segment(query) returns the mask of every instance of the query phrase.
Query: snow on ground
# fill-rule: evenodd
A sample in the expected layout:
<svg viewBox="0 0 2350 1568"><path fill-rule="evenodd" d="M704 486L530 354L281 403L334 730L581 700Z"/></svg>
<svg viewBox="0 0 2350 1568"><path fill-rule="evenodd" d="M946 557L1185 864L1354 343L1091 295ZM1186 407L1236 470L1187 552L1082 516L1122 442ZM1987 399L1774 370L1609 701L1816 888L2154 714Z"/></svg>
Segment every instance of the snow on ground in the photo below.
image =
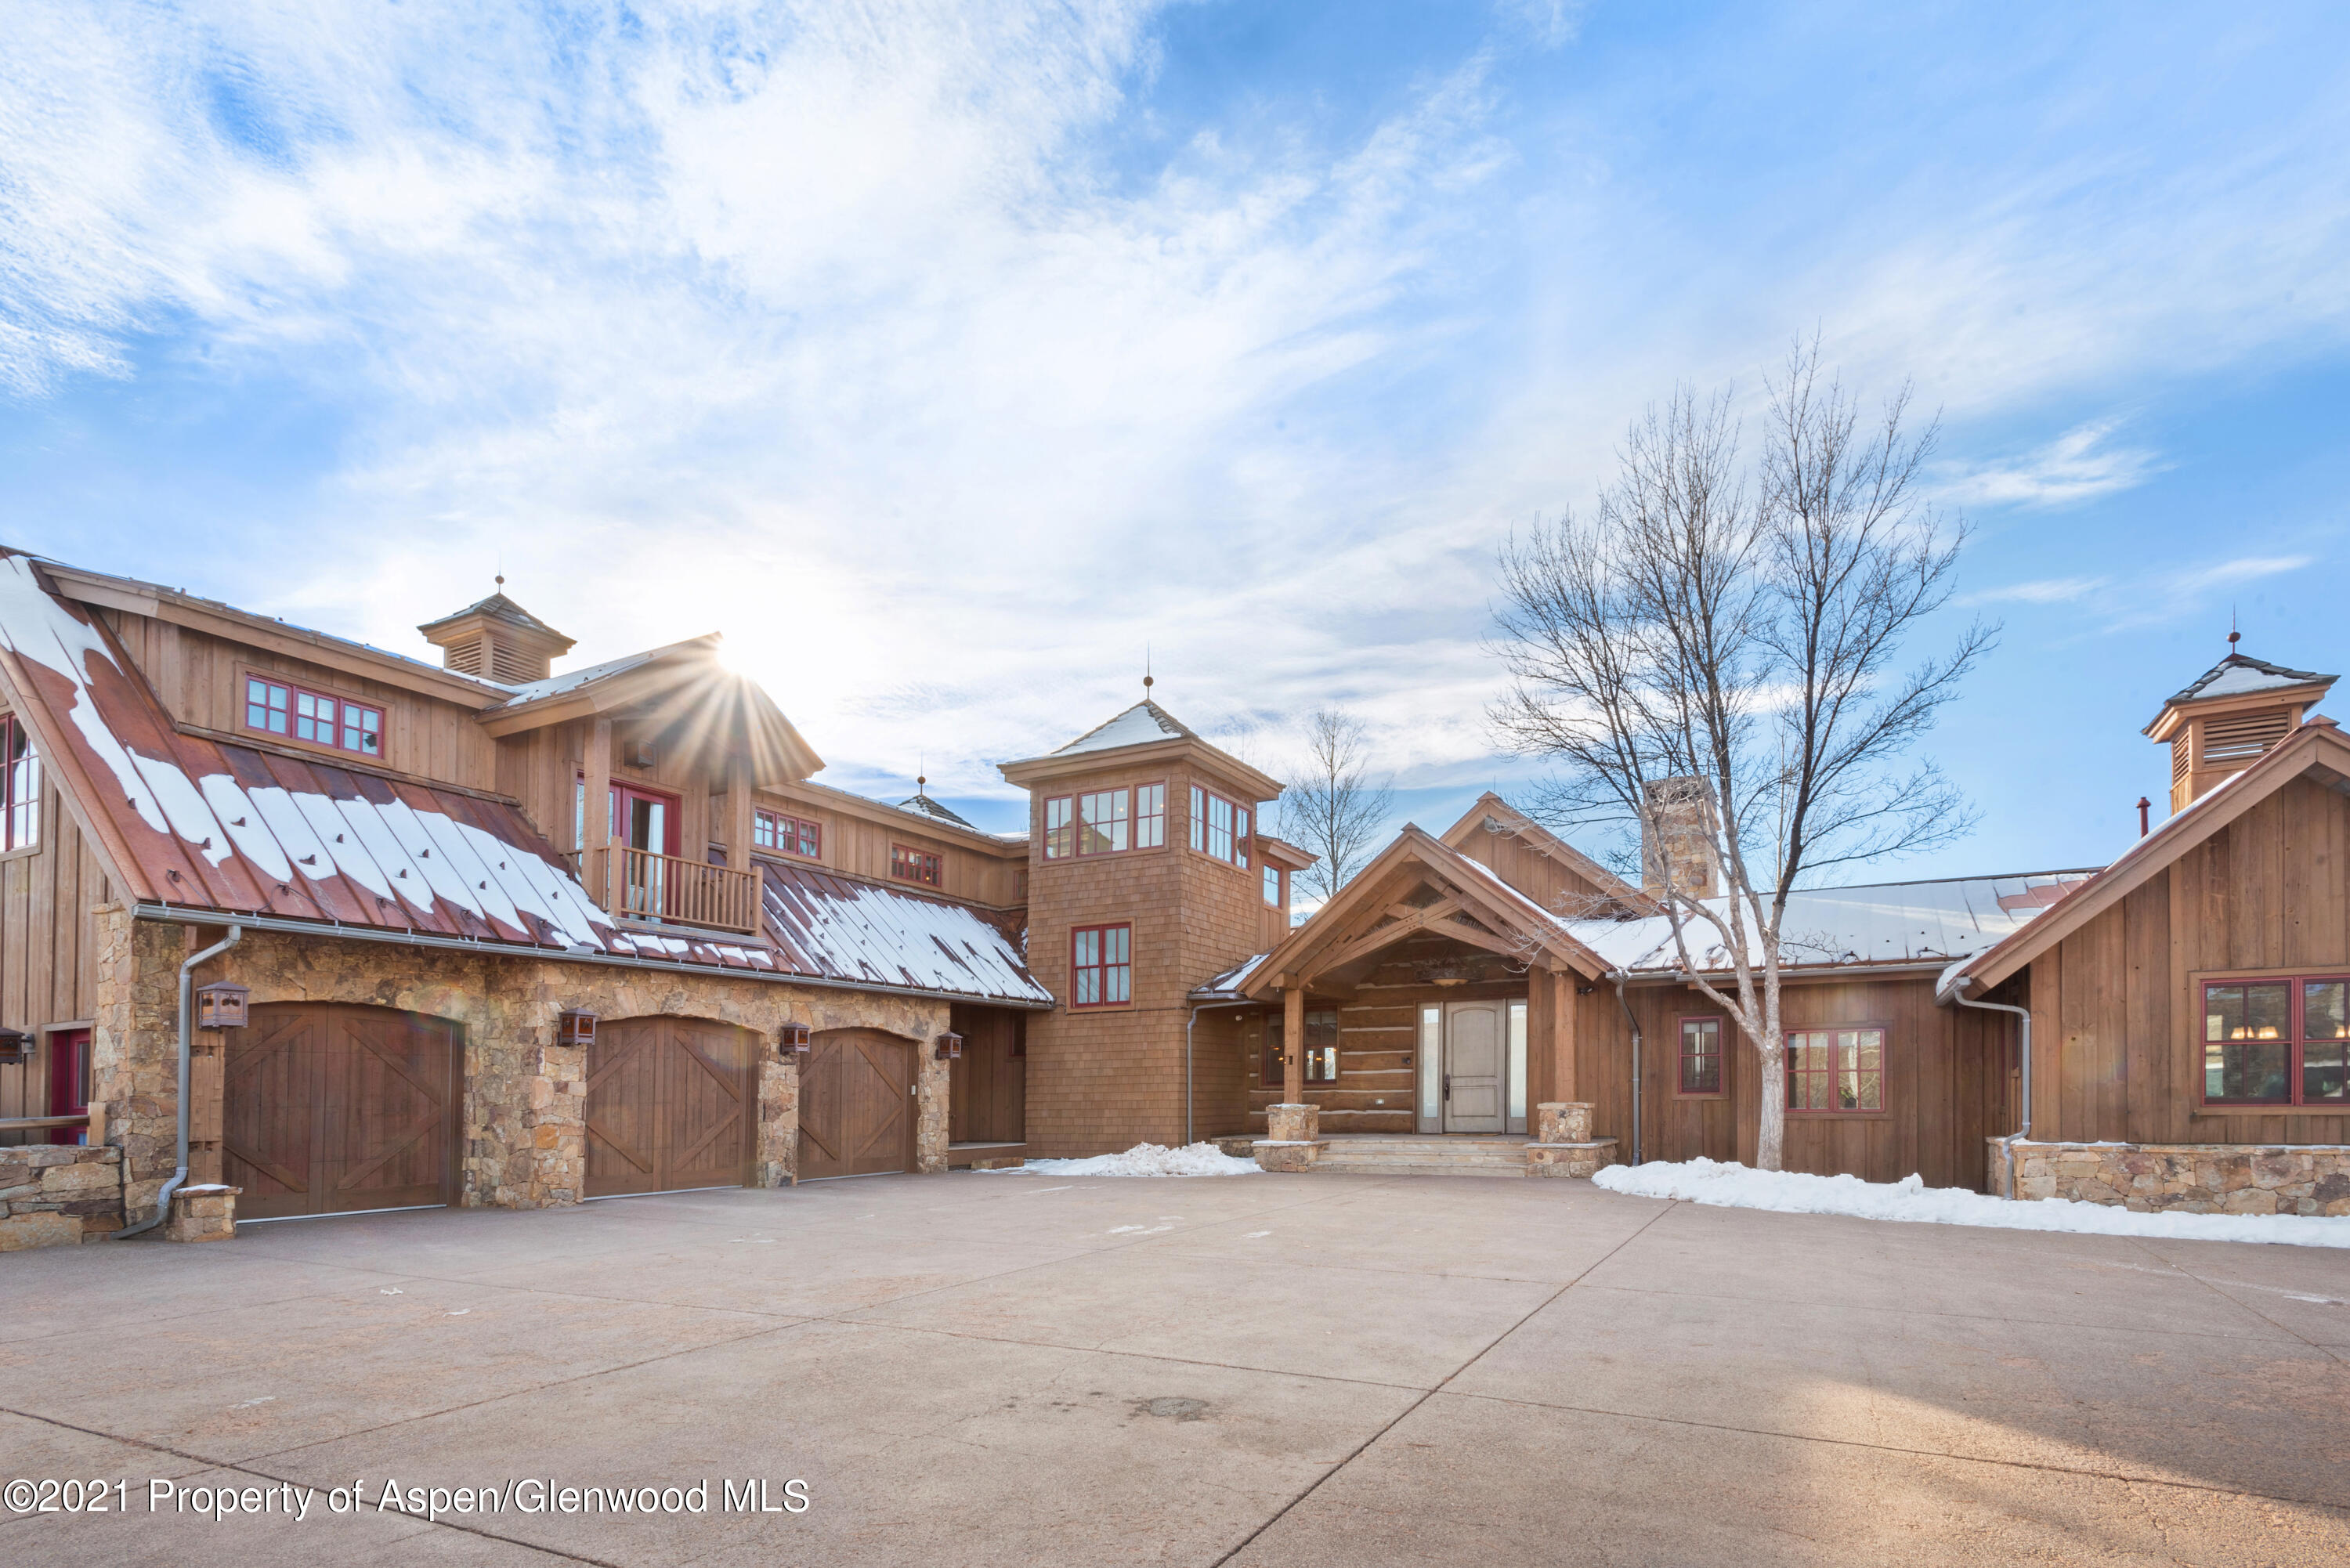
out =
<svg viewBox="0 0 2350 1568"><path fill-rule="evenodd" d="M1848 1216L1876 1220L2185 1240L2230 1241L2350 1248L2350 1218L2130 1211L2117 1207L2064 1199L2006 1200L1960 1189L1928 1189L1917 1174L1894 1184L1869 1183L1849 1175L1829 1177L1791 1172L1768 1172L1702 1158L1690 1161L1607 1167L1593 1178L1594 1185L1628 1195L1677 1199L1708 1205Z"/></svg>
<svg viewBox="0 0 2350 1568"><path fill-rule="evenodd" d="M991 1174L1040 1174L1056 1176L1154 1177L1233 1176L1257 1173L1260 1168L1253 1159L1224 1155L1214 1144L1201 1142L1180 1147L1169 1147L1146 1142L1120 1153L1081 1158L1036 1159Z"/></svg>

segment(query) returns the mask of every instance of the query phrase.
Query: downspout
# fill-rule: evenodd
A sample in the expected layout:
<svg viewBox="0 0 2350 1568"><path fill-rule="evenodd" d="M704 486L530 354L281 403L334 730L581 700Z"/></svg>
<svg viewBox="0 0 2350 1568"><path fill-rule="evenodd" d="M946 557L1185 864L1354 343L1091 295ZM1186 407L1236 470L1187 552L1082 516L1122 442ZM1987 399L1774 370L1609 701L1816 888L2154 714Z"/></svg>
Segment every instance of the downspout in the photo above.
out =
<svg viewBox="0 0 2350 1568"><path fill-rule="evenodd" d="M1250 1002L1236 1002L1222 1003L1200 1003L1192 1005L1186 1026L1186 1123L1185 1142L1187 1146L1195 1141L1193 1108L1193 1055L1192 1031L1201 1012L1210 1007L1233 1007L1255 1005Z"/></svg>
<svg viewBox="0 0 2350 1568"><path fill-rule="evenodd" d="M186 959L178 970L177 1037L178 1050L177 1085L176 1170L158 1194L156 1213L150 1219L114 1233L117 1241L139 1234L160 1225L168 1215L171 1198L184 1184L189 1174L191 1120L191 1069L193 1002L192 971L198 966L238 945L244 933L242 925L232 923L224 940Z"/></svg>
<svg viewBox="0 0 2350 1568"><path fill-rule="evenodd" d="M2028 1139L2032 1127L2032 1098L2033 1069L2031 1013L2026 1007L1971 1000L1965 995L1965 990L1974 982L1972 976L1961 976L1951 999L1962 1005L1975 1009L2010 1012L2018 1018L2021 1093L2021 1125L2016 1132L2001 1140L2006 1174L2004 1196L2012 1199L2015 1195L2015 1144Z"/></svg>
<svg viewBox="0 0 2350 1568"><path fill-rule="evenodd" d="M1643 1148L1641 1132L1643 1090L1641 1065L1643 1035L1641 1028L1626 998L1624 989L1629 971L1620 969L1609 973L1608 978L1613 981L1615 993L1631 1031L1633 1106L1632 1125L1632 1163L1637 1166L1642 1162Z"/></svg>

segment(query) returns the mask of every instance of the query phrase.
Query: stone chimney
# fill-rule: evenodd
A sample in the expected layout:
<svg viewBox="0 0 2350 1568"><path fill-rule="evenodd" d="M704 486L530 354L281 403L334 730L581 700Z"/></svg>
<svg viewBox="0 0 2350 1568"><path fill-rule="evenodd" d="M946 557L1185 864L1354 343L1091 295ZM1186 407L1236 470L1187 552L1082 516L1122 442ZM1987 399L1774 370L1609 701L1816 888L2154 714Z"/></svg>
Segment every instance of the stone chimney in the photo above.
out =
<svg viewBox="0 0 2350 1568"><path fill-rule="evenodd" d="M2273 665L2234 651L2239 634L2230 633L2230 654L2191 685L2172 696L2143 733L2171 748L2171 809L2175 814L2248 766L2287 736L2339 677Z"/></svg>
<svg viewBox="0 0 2350 1568"><path fill-rule="evenodd" d="M1679 775L1648 782L1642 826L1641 861L1644 891L1661 898L1669 881L1675 893L1700 898L1714 897L1721 891L1716 837L1718 820L1708 783L1700 777Z"/></svg>

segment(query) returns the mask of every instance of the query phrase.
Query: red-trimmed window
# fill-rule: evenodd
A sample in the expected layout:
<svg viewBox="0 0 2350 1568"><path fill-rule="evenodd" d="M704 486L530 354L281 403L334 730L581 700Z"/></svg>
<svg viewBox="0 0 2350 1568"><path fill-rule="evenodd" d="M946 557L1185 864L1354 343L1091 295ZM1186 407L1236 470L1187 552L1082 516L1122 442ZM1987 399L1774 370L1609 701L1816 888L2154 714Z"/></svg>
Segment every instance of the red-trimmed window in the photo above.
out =
<svg viewBox="0 0 2350 1568"><path fill-rule="evenodd" d="M1714 1016L1683 1017L1679 1022L1677 1090L1682 1096L1714 1096L1724 1092L1722 1019Z"/></svg>
<svg viewBox="0 0 2350 1568"><path fill-rule="evenodd" d="M0 851L33 847L40 839L41 763L30 735L19 717L12 714L0 716Z"/></svg>
<svg viewBox="0 0 2350 1568"><path fill-rule="evenodd" d="M1166 784L1159 783L1137 786L1134 793L1134 844L1137 848L1157 848L1165 846Z"/></svg>
<svg viewBox="0 0 2350 1568"><path fill-rule="evenodd" d="M1055 797L1045 800L1044 806L1044 857L1048 859L1066 858L1076 852L1073 797Z"/></svg>
<svg viewBox="0 0 2350 1568"><path fill-rule="evenodd" d="M1194 784L1190 790L1190 846L1218 859L1245 868L1250 865L1250 811L1246 808Z"/></svg>
<svg viewBox="0 0 2350 1568"><path fill-rule="evenodd" d="M2350 977L2321 974L2204 982L2203 1098L2206 1104L2345 1106L2350 1095Z"/></svg>
<svg viewBox="0 0 2350 1568"><path fill-rule="evenodd" d="M1087 793L1076 797L1077 812L1076 853L1086 855L1123 852L1129 846L1130 797L1127 788Z"/></svg>
<svg viewBox="0 0 2350 1568"><path fill-rule="evenodd" d="M1884 1110L1885 1030L1871 1026L1791 1033L1787 1036L1787 1106L1790 1111L1869 1114Z"/></svg>
<svg viewBox="0 0 2350 1568"><path fill-rule="evenodd" d="M754 846L782 854L814 859L821 858L821 826L816 823L760 809L754 809L753 830Z"/></svg>
<svg viewBox="0 0 2350 1568"><path fill-rule="evenodd" d="M895 877L933 887L942 887L942 863L941 855L894 843L891 846L891 876Z"/></svg>
<svg viewBox="0 0 2350 1568"><path fill-rule="evenodd" d="M91 1096L93 1075L91 1033L88 1028L51 1032L47 1036L49 1106L47 1114L57 1117L86 1115ZM77 1143L87 1141L87 1132L73 1136Z"/></svg>
<svg viewBox="0 0 2350 1568"><path fill-rule="evenodd" d="M1071 1006L1080 1008L1127 1005L1131 1000L1130 925L1122 923L1074 929L1072 932L1072 972Z"/></svg>
<svg viewBox="0 0 2350 1568"><path fill-rule="evenodd" d="M245 678L245 728L376 758L382 755L383 712L382 709L249 673Z"/></svg>

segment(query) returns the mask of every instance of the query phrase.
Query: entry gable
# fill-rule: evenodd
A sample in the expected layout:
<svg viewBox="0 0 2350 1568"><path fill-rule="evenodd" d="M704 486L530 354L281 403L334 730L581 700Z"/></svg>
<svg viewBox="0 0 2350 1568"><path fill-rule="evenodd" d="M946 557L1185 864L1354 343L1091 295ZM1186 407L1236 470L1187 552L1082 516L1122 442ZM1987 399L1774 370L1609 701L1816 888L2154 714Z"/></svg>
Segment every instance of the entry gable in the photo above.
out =
<svg viewBox="0 0 2350 1568"><path fill-rule="evenodd" d="M1489 791L1482 794L1458 821L1440 836L1442 844L1487 867L1517 891L1539 904L1560 894L1581 895L1598 906L1587 913L1645 915L1656 913L1656 904L1640 890ZM1505 839L1521 846L1532 859L1531 865L1513 865L1518 857L1496 855L1490 862L1477 852L1480 846ZM1527 875L1535 865L1547 867L1547 874Z"/></svg>

